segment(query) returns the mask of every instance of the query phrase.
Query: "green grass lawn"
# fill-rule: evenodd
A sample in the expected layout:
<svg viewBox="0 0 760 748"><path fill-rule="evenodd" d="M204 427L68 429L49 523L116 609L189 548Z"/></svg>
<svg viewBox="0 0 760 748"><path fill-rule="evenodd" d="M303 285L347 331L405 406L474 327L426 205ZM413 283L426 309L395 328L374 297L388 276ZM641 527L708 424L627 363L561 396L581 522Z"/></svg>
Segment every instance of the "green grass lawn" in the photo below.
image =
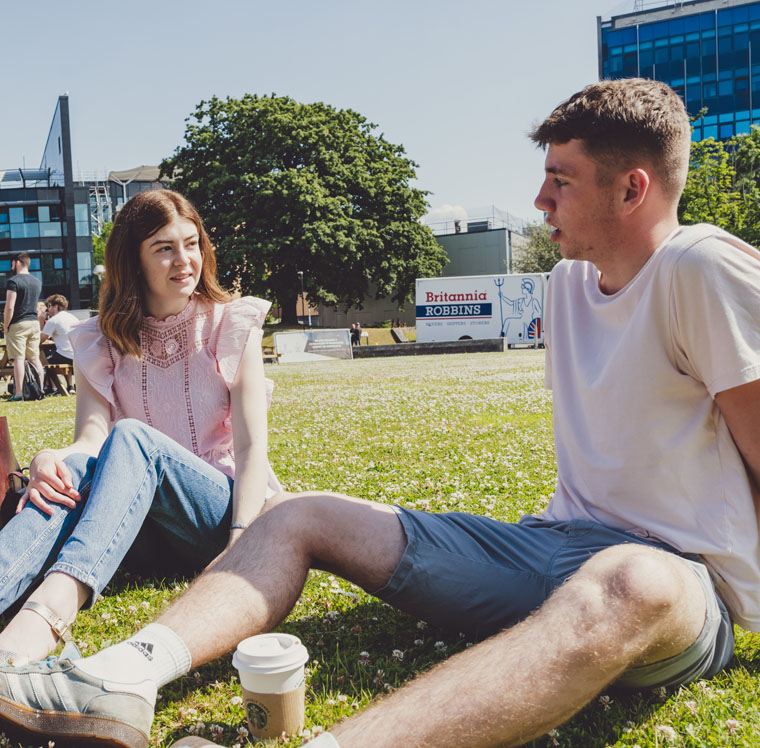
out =
<svg viewBox="0 0 760 748"><path fill-rule="evenodd" d="M413 357L266 366L266 373L277 383L270 418L270 459L282 483L288 490L329 489L375 500L437 511L464 510L510 521L546 507L556 479L551 422L551 396L542 388L543 352L531 350L489 354ZM301 637L311 654L307 690L307 731L286 745L299 746L314 727L328 727L469 644L462 635L433 628L398 612L347 583L323 573L312 573L300 602L281 628ZM532 745L581 748L611 746L760 746L760 718L757 695L760 690L760 636L737 630L737 656L729 671L712 680L676 690L632 695L610 690L567 724ZM191 731L225 746L248 745L238 683L229 656L192 672L161 691L152 736L156 746L166 745ZM91 611L80 613L73 631L85 653L91 653L134 632L158 614L187 584L185 579L147 580L120 573ZM38 403L0 403L0 415L7 415L19 458L24 465L40 447L64 445L72 435L74 398L50 398Z"/></svg>

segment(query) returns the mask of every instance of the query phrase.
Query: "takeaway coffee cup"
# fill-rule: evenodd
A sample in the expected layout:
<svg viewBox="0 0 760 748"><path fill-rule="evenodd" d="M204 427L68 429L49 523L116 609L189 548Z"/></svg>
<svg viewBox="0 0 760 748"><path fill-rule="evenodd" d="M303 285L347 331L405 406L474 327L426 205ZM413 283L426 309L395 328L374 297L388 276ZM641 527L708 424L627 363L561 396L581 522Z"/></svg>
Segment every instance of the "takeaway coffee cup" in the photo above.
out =
<svg viewBox="0 0 760 748"><path fill-rule="evenodd" d="M284 732L289 734L302 730L304 722L305 683L304 666L308 658L308 651L297 637L282 633L272 633L250 637L240 642L233 656L233 664L239 672L249 729L253 736L260 739L278 737Z"/></svg>
<svg viewBox="0 0 760 748"><path fill-rule="evenodd" d="M203 738L195 736L190 736L181 739L170 746L170 748L206 748L209 746L215 746L218 748L222 747L217 744L209 741Z"/></svg>

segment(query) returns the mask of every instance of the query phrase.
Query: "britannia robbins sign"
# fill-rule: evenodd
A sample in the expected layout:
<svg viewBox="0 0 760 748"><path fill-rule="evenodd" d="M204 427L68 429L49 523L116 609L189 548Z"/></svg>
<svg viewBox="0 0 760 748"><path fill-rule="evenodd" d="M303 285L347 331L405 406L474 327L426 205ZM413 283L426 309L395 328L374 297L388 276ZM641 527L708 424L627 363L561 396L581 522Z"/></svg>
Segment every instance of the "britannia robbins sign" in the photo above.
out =
<svg viewBox="0 0 760 748"><path fill-rule="evenodd" d="M416 285L416 332L418 341L427 342L473 338L506 338L510 345L532 345L543 343L543 326L542 322L544 291L546 279L542 274L523 275L498 275L449 277L418 279Z"/></svg>
<svg viewBox="0 0 760 748"><path fill-rule="evenodd" d="M492 304L488 302L488 294L483 291L461 293L433 292L428 290L425 294L424 304L416 307L416 319L425 318L485 319L492 317Z"/></svg>

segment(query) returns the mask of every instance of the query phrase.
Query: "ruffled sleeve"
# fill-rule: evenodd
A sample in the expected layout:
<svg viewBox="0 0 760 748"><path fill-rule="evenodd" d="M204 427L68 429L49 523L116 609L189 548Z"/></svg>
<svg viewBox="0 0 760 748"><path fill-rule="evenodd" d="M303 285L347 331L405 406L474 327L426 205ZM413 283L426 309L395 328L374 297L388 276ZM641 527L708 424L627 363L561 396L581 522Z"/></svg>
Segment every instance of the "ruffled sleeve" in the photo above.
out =
<svg viewBox="0 0 760 748"><path fill-rule="evenodd" d="M256 344L261 345L263 325L271 303L255 297L243 297L225 304L223 308L223 317L219 326L215 354L220 372L228 387L232 387L242 359L242 355L251 335L255 334ZM267 395L269 400L273 384L267 379Z"/></svg>
<svg viewBox="0 0 760 748"><path fill-rule="evenodd" d="M108 401L114 411L117 409L113 390L115 358L119 356L118 352L114 350L99 328L97 315L73 327L69 333L69 337L74 353L74 360L79 374L84 376L92 387Z"/></svg>

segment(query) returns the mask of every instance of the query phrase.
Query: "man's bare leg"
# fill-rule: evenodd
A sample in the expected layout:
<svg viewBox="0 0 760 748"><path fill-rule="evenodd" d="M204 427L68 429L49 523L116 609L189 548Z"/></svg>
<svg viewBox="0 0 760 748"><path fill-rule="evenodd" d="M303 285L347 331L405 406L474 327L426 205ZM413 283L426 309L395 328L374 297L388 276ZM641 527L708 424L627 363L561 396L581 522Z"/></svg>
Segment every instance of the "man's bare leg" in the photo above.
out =
<svg viewBox="0 0 760 748"><path fill-rule="evenodd" d="M271 629L287 616L300 596L309 568L320 568L332 571L369 590L379 589L387 582L398 564L406 546L405 534L394 510L389 506L333 494L314 493L291 496L277 502L256 520L229 552L213 563L157 621L175 631L185 643L196 666L214 659L230 651L245 637ZM224 610L225 627L220 627L219 610Z"/></svg>
<svg viewBox="0 0 760 748"><path fill-rule="evenodd" d="M14 383L15 387L14 395L23 395L24 363L25 359L22 357L18 357L13 360Z"/></svg>
<svg viewBox="0 0 760 748"><path fill-rule="evenodd" d="M333 729L342 747L411 745L462 746L518 745L562 723L629 667L661 660L684 650L697 638L705 619L705 597L694 573L674 556L634 544L607 549L592 559L539 610L523 623L450 660L361 715ZM310 499L296 498L259 518L249 532L175 603L159 621L174 630L187 645L196 666L231 650L241 638L273 628L296 603L310 565L322 566L370 590L384 586L403 552L404 541L399 522L389 508L351 499L316 495ZM223 605L226 612L224 630L220 632L217 612Z"/></svg>
<svg viewBox="0 0 760 748"><path fill-rule="evenodd" d="M330 730L343 748L407 746L434 746L438 748L478 748L519 745L563 723L630 666L659 661L682 651L697 639L705 619L705 596L694 572L672 555L635 545L607 548L589 561L535 613L520 624L450 659L364 712Z"/></svg>

